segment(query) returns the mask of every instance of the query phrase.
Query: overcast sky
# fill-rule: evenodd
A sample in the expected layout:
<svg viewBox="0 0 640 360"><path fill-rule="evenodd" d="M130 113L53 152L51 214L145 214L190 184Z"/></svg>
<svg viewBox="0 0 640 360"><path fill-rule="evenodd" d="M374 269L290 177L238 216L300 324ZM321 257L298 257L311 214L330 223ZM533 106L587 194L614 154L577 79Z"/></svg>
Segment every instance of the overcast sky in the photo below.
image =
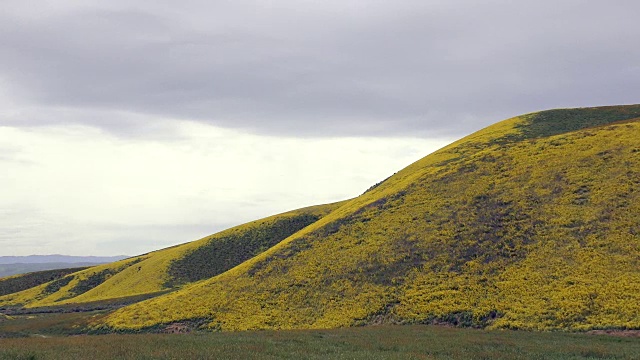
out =
<svg viewBox="0 0 640 360"><path fill-rule="evenodd" d="M202 237L230 226L285 210L357 196L370 186L447 143L490 124L515 115L550 108L638 103L640 91L640 2L630 0L480 1L304 1L139 1L23 1L2 0L0 14L0 256L57 253L77 255L133 255Z"/></svg>

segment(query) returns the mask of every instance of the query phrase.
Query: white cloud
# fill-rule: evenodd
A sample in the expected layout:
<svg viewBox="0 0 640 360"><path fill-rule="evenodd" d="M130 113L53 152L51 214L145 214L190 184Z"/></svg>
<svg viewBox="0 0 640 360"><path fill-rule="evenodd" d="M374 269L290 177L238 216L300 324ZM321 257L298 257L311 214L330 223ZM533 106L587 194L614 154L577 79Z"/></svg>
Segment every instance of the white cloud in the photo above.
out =
<svg viewBox="0 0 640 360"><path fill-rule="evenodd" d="M351 136L461 136L506 117L549 108L621 104L637 102L640 47L636 46L640 28L637 18L640 2L627 0L607 2L569 0L557 1L374 1L204 1L200 0L170 1L55 1L37 6L25 1L4 0L0 20L0 87L4 85L32 117L4 116L0 109L0 125L84 124L135 137L135 124L128 116L114 121L97 117L46 116L59 107L88 112L115 111L199 121L206 124L263 134L312 137Z"/></svg>
<svg viewBox="0 0 640 360"><path fill-rule="evenodd" d="M157 137L131 139L119 137L92 127L68 126L24 128L0 127L3 154L0 163L4 170L0 177L0 243L3 255L24 255L34 253L60 253L101 255L134 254L196 239L229 226L295 208L345 199L359 195L371 185L445 144L449 141L402 138L325 138L301 139L251 135L192 122L174 122L170 130L174 131L170 141Z"/></svg>

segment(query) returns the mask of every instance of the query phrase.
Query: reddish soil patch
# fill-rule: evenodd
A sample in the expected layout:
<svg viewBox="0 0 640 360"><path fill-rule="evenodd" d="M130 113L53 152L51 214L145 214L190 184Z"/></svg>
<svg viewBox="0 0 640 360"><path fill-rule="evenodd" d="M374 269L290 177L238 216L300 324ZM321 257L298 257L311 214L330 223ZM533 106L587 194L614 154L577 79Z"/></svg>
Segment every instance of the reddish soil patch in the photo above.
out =
<svg viewBox="0 0 640 360"><path fill-rule="evenodd" d="M593 331L588 331L587 334L596 335L607 335L611 336L628 337L640 337L640 330L591 330Z"/></svg>
<svg viewBox="0 0 640 360"><path fill-rule="evenodd" d="M180 334L189 333L191 329L190 329L188 325L183 323L175 323L167 326L163 331L164 333L175 334Z"/></svg>

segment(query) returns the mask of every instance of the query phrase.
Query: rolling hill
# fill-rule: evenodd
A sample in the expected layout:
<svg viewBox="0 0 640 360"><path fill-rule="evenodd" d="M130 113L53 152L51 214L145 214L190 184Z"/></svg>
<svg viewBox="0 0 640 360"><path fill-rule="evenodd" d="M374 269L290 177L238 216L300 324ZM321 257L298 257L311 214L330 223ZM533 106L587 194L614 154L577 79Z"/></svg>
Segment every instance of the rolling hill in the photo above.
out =
<svg viewBox="0 0 640 360"><path fill-rule="evenodd" d="M132 298L150 297L176 289L185 284L214 276L231 268L269 248L304 227L316 221L342 203L335 203L296 210L241 225L196 241L71 273L49 282L21 291L7 292L4 296L0 296L0 307L10 307L23 306L29 308L58 306L68 304L81 304L120 299L126 303ZM0 285L7 281L15 283L15 278L0 279ZM21 289L18 285L14 289Z"/></svg>
<svg viewBox="0 0 640 360"><path fill-rule="evenodd" d="M125 258L128 256L108 256L104 257L88 256L43 255L31 255L27 256L0 256L0 278L21 274L25 274L35 272L41 272L49 270L74 268L79 267L87 267L117 261ZM46 279L46 276L41 278Z"/></svg>
<svg viewBox="0 0 640 360"><path fill-rule="evenodd" d="M220 330L322 328L388 323L445 323L496 328L547 329L640 328L640 105L544 111L508 119L464 138L416 162L359 197L352 200L259 255L218 276L189 285L178 291L120 309L95 324L117 330L142 329L177 322L200 321L210 328Z"/></svg>
<svg viewBox="0 0 640 360"><path fill-rule="evenodd" d="M18 292L59 279L69 274L87 269L88 266L79 265L79 267L71 268L58 268L47 270L32 272L7 276L0 278L0 296Z"/></svg>
<svg viewBox="0 0 640 360"><path fill-rule="evenodd" d="M118 261L128 257L123 255L117 256L74 256L54 254L50 255L40 255L18 256L0 256L0 264L58 264L62 263L67 264L88 263L93 264L100 264Z"/></svg>
<svg viewBox="0 0 640 360"><path fill-rule="evenodd" d="M325 328L392 323L444 323L459 326L545 330L558 329L640 328L640 131L640 105L550 110L510 118L470 135L408 166L358 197L344 202L302 209L236 227L200 240L77 272L48 283L0 297L0 306L34 307L82 303L144 295L153 298L132 304L95 319L94 328L110 331L132 331L160 329L174 323L220 330Z"/></svg>

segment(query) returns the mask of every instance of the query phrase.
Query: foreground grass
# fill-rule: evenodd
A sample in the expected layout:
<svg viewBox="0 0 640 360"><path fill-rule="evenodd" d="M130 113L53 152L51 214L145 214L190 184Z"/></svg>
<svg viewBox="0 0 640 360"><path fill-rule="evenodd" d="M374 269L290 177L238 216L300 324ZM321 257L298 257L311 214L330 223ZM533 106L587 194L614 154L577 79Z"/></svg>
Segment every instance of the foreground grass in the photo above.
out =
<svg viewBox="0 0 640 360"><path fill-rule="evenodd" d="M509 331L488 331L427 326L379 326L371 327L324 330L241 332L233 333L206 333L182 335L156 334L140 334L89 336L8 338L0 340L0 359L237 359L457 359L640 359L640 339L563 333L540 333Z"/></svg>

